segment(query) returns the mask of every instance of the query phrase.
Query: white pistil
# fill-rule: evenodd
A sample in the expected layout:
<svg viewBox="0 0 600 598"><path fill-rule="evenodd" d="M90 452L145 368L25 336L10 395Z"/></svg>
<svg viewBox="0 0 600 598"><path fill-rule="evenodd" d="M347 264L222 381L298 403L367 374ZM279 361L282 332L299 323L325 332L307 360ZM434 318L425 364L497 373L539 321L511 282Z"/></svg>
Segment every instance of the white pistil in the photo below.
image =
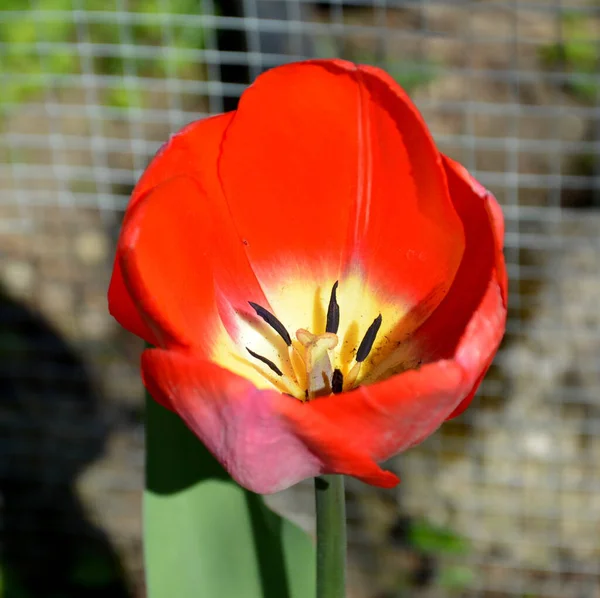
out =
<svg viewBox="0 0 600 598"><path fill-rule="evenodd" d="M307 372L305 360L302 353L294 343L296 341L292 341L292 343L289 347L289 358L297 384L302 389L307 389Z"/></svg>
<svg viewBox="0 0 600 598"><path fill-rule="evenodd" d="M333 368L330 353L338 344L338 336L332 333L325 333L320 335L316 335L304 329L299 329L296 333L296 337L305 349L305 359L307 378L307 383L308 399L331 394L331 381L333 373Z"/></svg>

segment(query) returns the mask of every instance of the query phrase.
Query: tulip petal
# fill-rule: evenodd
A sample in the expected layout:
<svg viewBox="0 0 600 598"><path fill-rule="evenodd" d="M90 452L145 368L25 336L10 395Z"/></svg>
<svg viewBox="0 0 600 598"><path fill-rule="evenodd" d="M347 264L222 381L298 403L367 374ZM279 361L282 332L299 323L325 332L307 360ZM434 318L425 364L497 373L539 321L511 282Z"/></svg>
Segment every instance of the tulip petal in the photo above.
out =
<svg viewBox="0 0 600 598"><path fill-rule="evenodd" d="M356 476L369 483L390 488L399 482L394 474L382 470L362 446L349 447L346 437L341 437L342 430L331 427L338 441L341 455L333 458L331 447L322 447L311 441L306 445L303 431L298 430L300 421L307 425L320 421L320 415L311 416L313 403L303 403L274 391L257 389L247 380L211 363L180 352L154 349L143 352L142 367L144 382L151 395L161 404L170 405L237 481L243 486L258 493L272 493L286 488L304 479L325 473L343 473Z"/></svg>
<svg viewBox="0 0 600 598"><path fill-rule="evenodd" d="M222 195L217 175L216 163L224 131L232 119L233 113L227 113L192 123L173 136L159 150L135 187L128 209L128 214L152 190L173 178L187 175L196 179L205 193L192 189L191 194L198 202L198 209L203 211L204 220L213 220L212 226L203 228L205 235L210 233L211 245L211 264L218 258L222 261L219 271L221 277L231 278L228 288L238 291L238 305L249 299L268 305L246 258L244 265L243 250L239 249L227 234L231 228L231 223L214 221L215 207L224 204L218 200ZM120 263L121 257L117 251L109 292L109 309L112 315L127 329L153 345L158 345L159 341L139 314L123 280ZM179 210L177 195L173 195L171 203L164 202L164 211ZM165 286L165 281L153 279L159 286ZM151 288L147 288L150 295L155 291ZM166 234L178 235L175 230ZM201 237L199 229L196 234Z"/></svg>
<svg viewBox="0 0 600 598"><path fill-rule="evenodd" d="M220 322L216 310L211 272L206 255L205 234L206 224L197 199L202 193L196 182L188 178L180 177L164 182L139 200L128 212L123 225L118 247L118 254L125 284L135 305L154 334L160 346L192 347L202 355L212 348L211 340L218 334Z"/></svg>
<svg viewBox="0 0 600 598"><path fill-rule="evenodd" d="M196 198L204 220L210 223L203 232L207 237L207 246L211 248L206 257L213 272L215 294L219 312L224 324L231 336L237 336L239 322L236 316L249 314L248 301L253 301L269 309L270 305L257 280L246 253L246 240L239 234L231 217L230 208L225 199L217 170L217 159L220 153L223 135L233 118L234 113L226 113L190 124L172 137L159 152L137 186L131 203L136 201L143 193L169 178L181 175L187 175L195 179L204 193L197 193Z"/></svg>
<svg viewBox="0 0 600 598"><path fill-rule="evenodd" d="M124 283L118 255L116 255L108 293L108 304L109 312L118 322L125 329L144 340L151 345L157 345L158 341L152 331L140 315Z"/></svg>
<svg viewBox="0 0 600 598"><path fill-rule="evenodd" d="M132 200L132 205L146 192L166 180L181 175L188 175L195 179L205 193L196 195L205 219L211 223L205 229L205 234L210 235L210 251L208 255L213 269L218 303L226 295L228 306L220 306L226 325L233 325L230 320L230 309L242 310L247 308L247 302L251 300L265 306L269 305L249 263L246 253L244 241L237 232L231 217L229 208L224 198L217 170L217 159L221 151L223 135L233 118L234 113L226 113L198 121L190 124L174 135L161 149L136 186Z"/></svg>
<svg viewBox="0 0 600 598"><path fill-rule="evenodd" d="M271 493L290 486L303 479L320 474L321 466L318 457L310 452L295 436L279 412L279 404L288 402L295 403L294 407L303 408L301 403L276 391L256 389L249 381L211 363L180 352L151 349L142 354L142 370L144 382L151 395L162 404L170 404L189 427L241 485L257 493Z"/></svg>
<svg viewBox="0 0 600 598"><path fill-rule="evenodd" d="M233 113L224 113L191 123L173 135L159 150L137 183L128 207L130 209L149 191L168 180L179 176L197 174L202 181L202 186L210 195L213 191L213 187L220 188L216 176L216 164L224 132L233 118Z"/></svg>
<svg viewBox="0 0 600 598"><path fill-rule="evenodd" d="M278 67L260 76L243 95L235 116L225 133L218 171L237 231L247 244L247 252L256 273L272 302L282 288L282 280L303 278L328 288L341 275L359 274L373 287L393 295L408 308L420 303L417 325L436 307L451 284L462 255L464 243L462 227L449 198L441 158L417 110L399 87L380 70L340 61L312 61Z"/></svg>
<svg viewBox="0 0 600 598"><path fill-rule="evenodd" d="M357 452L368 455L373 462L381 462L418 443L435 431L455 408L468 390L462 368L452 361L442 361L426 365L418 370L410 370L380 383L369 386L363 386L352 392L313 400L305 411L289 413L297 433L315 453L320 455L329 470L354 476L368 483L387 487L387 484L374 482L356 466L353 455Z"/></svg>
<svg viewBox="0 0 600 598"><path fill-rule="evenodd" d="M257 389L245 379L211 363L177 351L146 350L142 358L143 377L147 388L156 400L174 409L237 481L245 487L260 493L276 492L309 477L325 473L349 474L367 483L383 487L394 487L399 481L393 473L382 470L376 463L411 446L433 432L456 406L466 390L462 369L452 362L438 362L370 387L362 387L354 392L315 400L304 404L274 391Z"/></svg>
<svg viewBox="0 0 600 598"><path fill-rule="evenodd" d="M467 371L470 388L469 394L450 417L454 417L466 409L493 360L505 330L507 285L504 258L502 252L503 220L501 211L492 195L474 180L463 167L448 158L443 158L453 201L465 227L466 245L464 257L451 290L435 312L415 334L420 350L428 360L454 358Z"/></svg>

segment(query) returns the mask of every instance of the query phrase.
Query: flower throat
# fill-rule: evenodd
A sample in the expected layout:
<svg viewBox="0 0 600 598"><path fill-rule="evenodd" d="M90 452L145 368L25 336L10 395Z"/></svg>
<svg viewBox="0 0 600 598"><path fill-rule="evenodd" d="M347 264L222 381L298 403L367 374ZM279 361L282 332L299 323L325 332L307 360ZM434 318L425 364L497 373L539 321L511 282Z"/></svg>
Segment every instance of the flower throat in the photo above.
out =
<svg viewBox="0 0 600 598"><path fill-rule="evenodd" d="M354 355L354 363L345 376L340 368L336 366L336 348L339 342L338 333L340 318L340 309L337 299L338 280L332 286L327 312L325 333L317 335L305 329L301 328L296 331L296 336L299 346L294 343L288 331L279 319L265 308L253 302L248 302L259 317L263 319L283 340L287 346L293 374L286 377L276 363L246 347L247 351L252 357L266 365L277 377L273 384L284 393L304 401L312 398L336 394L353 389L357 386L357 380L363 363L370 353L382 323L381 314L376 317L367 330Z"/></svg>

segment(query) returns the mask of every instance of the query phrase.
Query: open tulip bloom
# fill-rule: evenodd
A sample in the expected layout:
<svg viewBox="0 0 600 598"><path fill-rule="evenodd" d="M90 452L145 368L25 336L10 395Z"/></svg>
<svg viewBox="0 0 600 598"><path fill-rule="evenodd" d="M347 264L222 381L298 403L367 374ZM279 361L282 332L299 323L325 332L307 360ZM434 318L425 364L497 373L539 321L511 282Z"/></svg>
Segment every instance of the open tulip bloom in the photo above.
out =
<svg viewBox="0 0 600 598"><path fill-rule="evenodd" d="M378 464L426 439L445 421L466 409L496 352L505 329L507 284L502 250L503 218L497 202L464 168L438 151L422 118L403 90L383 71L338 60L316 60L280 66L261 75L243 94L237 110L187 125L161 148L135 189L121 230L109 293L110 311L122 326L154 346L142 354L143 381L155 401L177 413L241 486L259 493L272 493L319 474L348 474L374 486L393 487L399 478Z"/></svg>

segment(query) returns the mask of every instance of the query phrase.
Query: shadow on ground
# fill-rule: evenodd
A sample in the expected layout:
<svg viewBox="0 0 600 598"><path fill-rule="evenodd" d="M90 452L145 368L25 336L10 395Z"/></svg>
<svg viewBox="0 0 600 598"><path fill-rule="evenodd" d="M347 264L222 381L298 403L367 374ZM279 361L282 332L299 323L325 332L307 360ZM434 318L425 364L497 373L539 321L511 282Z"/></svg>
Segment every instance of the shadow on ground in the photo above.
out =
<svg viewBox="0 0 600 598"><path fill-rule="evenodd" d="M73 349L40 317L6 296L0 288L0 541L2 549L0 560L0 594L5 598L126 598L130 596L120 562L106 534L87 519L74 488L78 474L102 454L106 438L99 398L92 385L82 362Z"/></svg>

